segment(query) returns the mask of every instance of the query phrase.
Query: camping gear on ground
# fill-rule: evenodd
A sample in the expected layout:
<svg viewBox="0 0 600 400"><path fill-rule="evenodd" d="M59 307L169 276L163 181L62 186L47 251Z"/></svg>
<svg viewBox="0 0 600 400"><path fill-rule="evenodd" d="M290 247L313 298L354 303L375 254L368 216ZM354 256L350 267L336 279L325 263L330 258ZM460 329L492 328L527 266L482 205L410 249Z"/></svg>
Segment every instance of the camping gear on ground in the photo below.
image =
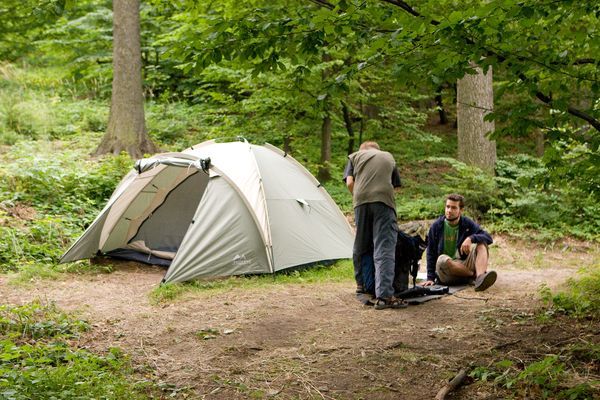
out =
<svg viewBox="0 0 600 400"><path fill-rule="evenodd" d="M395 273L393 285L395 294L400 293L408 289L409 281L409 276L413 276L413 286L416 286L416 278L419 268L422 255L426 247L426 243L420 235L411 236L399 229L395 250ZM372 254L365 254L360 257L360 263L362 274L364 292L374 294L375 292L375 274L374 263Z"/></svg>
<svg viewBox="0 0 600 400"><path fill-rule="evenodd" d="M414 286L403 292L397 294L395 297L400 298L410 305L417 305L422 304L431 300L438 299L448 295L452 295L459 291L463 290L469 287L469 285L451 286L446 286L434 285L426 287L418 286ZM366 293L357 293L357 300L361 302L363 305L370 306L374 306L376 300L373 295Z"/></svg>
<svg viewBox="0 0 600 400"><path fill-rule="evenodd" d="M416 285L412 287L400 292L396 293L395 296L402 299L406 299L424 296L437 295L443 295L449 293L449 286L438 285L426 286L427 287L421 286Z"/></svg>
<svg viewBox="0 0 600 400"><path fill-rule="evenodd" d="M61 263L105 255L168 266L163 282L178 282L203 277L271 273L293 267L351 257L353 233L347 220L322 186L306 169L289 155L270 145L259 146L243 142L218 143L210 140L178 153L165 153L138 161L132 171L124 177L101 212L82 235L61 258Z"/></svg>
<svg viewBox="0 0 600 400"><path fill-rule="evenodd" d="M419 270L421 257L426 248L426 243L421 236L417 235L411 236L399 230L396 244L395 265L395 273L393 285L395 293L400 293L408 289L409 279L409 275L412 276L413 286L416 286L416 278Z"/></svg>

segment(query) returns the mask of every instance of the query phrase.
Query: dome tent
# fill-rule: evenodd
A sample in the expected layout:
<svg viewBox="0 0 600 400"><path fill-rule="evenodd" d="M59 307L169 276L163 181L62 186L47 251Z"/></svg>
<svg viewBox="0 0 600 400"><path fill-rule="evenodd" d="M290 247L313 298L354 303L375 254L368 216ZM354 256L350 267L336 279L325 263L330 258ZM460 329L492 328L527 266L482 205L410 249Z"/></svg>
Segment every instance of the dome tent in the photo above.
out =
<svg viewBox="0 0 600 400"><path fill-rule="evenodd" d="M182 152L160 154L137 162L134 169L122 179L106 205L89 227L62 257L61 263L92 257L99 254L169 266L163 281L178 282L203 277L264 273L271 273L293 267L328 260L350 258L352 253L353 233L347 221L335 203L316 179L292 157L270 145L259 146L243 142L218 143L209 140Z"/></svg>

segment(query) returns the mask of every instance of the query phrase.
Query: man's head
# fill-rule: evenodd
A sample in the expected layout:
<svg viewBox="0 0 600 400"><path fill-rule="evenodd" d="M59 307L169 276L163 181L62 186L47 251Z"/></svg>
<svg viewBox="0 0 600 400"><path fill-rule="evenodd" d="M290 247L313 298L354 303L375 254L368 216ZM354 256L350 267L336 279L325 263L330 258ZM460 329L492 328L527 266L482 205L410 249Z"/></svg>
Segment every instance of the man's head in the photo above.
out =
<svg viewBox="0 0 600 400"><path fill-rule="evenodd" d="M373 141L364 141L360 146L359 150L366 150L373 149L380 150L380 148L377 142Z"/></svg>
<svg viewBox="0 0 600 400"><path fill-rule="evenodd" d="M453 225L459 221L464 205L464 196L457 194L451 194L446 197L445 208L445 219Z"/></svg>

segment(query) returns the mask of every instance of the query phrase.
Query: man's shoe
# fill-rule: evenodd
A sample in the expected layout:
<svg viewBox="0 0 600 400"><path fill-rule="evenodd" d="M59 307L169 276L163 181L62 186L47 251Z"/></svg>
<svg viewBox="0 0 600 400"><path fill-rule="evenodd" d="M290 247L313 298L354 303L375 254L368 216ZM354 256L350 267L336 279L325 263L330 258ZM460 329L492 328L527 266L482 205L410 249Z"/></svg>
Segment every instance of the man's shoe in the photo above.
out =
<svg viewBox="0 0 600 400"><path fill-rule="evenodd" d="M483 291L487 289L494 284L497 278L497 273L494 271L488 271L478 276L475 280L475 285L474 290L477 291Z"/></svg>
<svg viewBox="0 0 600 400"><path fill-rule="evenodd" d="M378 298L374 306L375 309L380 310L390 308L397 309L404 308L408 307L408 304L404 301L400 299L393 297L389 297L391 298Z"/></svg>

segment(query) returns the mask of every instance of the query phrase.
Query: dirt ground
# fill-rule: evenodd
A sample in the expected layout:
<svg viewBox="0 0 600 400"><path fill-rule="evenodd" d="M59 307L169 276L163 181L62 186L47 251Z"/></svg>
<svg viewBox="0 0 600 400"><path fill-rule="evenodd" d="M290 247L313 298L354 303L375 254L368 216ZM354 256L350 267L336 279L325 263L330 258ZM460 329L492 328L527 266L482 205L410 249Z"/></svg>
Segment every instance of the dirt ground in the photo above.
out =
<svg viewBox="0 0 600 400"><path fill-rule="evenodd" d="M573 242L546 248L498 237L491 251L491 268L499 272L498 282L486 292L475 292L470 288L453 295L401 310L376 310L362 305L355 299L353 282L281 285L249 289L237 289L216 295L199 292L187 294L165 305L152 305L148 295L160 282L165 270L147 266L123 264L110 274L72 275L58 281L38 281L29 286L13 286L8 275L0 275L0 293L3 304L22 304L36 299L55 303L63 309L75 312L94 327L80 341L79 346L101 353L116 346L130 355L139 375L162 383L166 396L214 399L276 398L283 399L430 399L459 369L519 350L542 345L547 341L558 340L569 332L549 332L534 321L533 314L539 307L539 287L544 283L554 290L583 266L600 265L599 246ZM493 399L499 396L490 385L469 384L452 395L452 399Z"/></svg>

